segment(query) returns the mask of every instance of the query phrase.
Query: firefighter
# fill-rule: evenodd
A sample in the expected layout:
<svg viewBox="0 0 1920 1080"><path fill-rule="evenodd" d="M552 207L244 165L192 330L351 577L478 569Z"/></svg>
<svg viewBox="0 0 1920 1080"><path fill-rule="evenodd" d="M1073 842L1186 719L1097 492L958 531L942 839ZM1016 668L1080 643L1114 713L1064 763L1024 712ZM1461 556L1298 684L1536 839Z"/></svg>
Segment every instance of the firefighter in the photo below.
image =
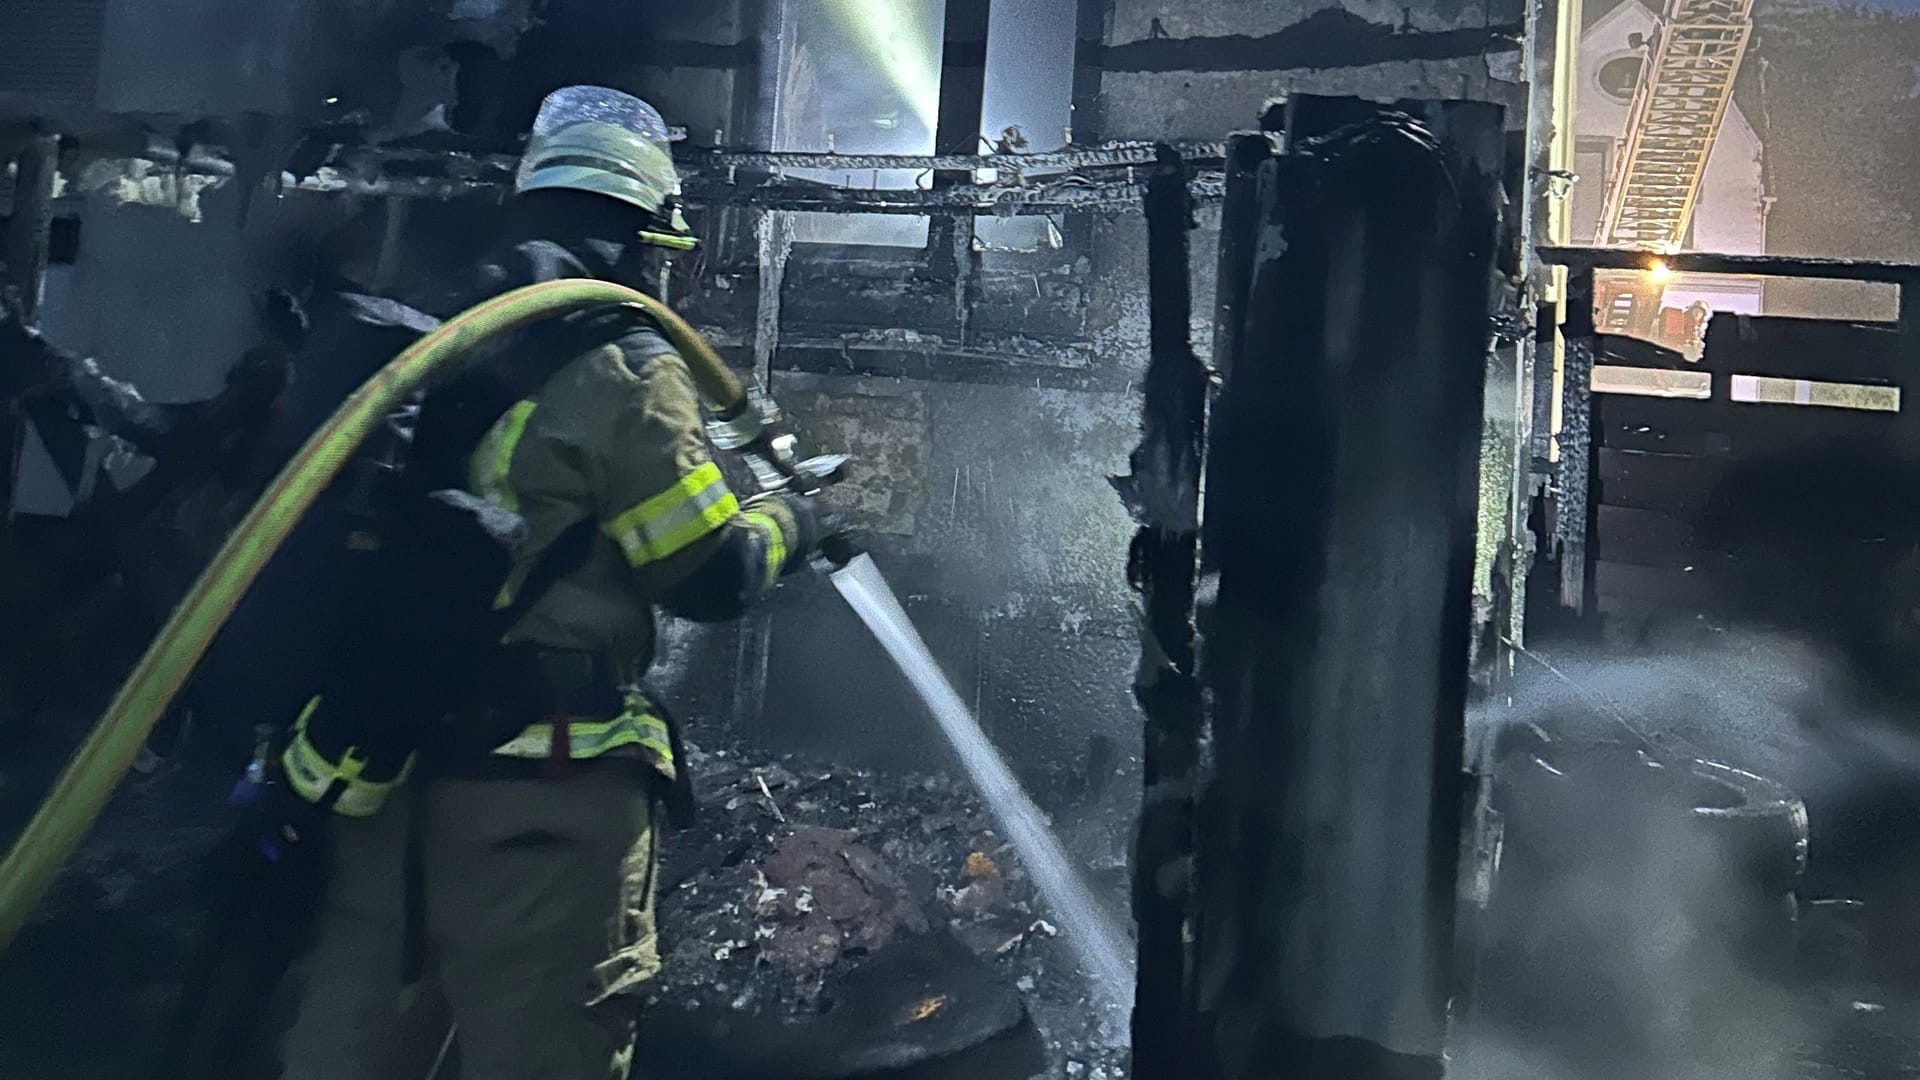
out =
<svg viewBox="0 0 1920 1080"><path fill-rule="evenodd" d="M526 540L516 573L573 536L588 536L583 553L527 604L505 641L532 648L561 709L515 722L504 742L472 755L427 755L383 776L321 733L332 700L317 697L281 759L288 786L306 800L330 799L328 877L302 1004L281 1048L287 1080L368 1080L391 1072L404 1037L400 993L413 940L451 1009L465 1080L604 1080L628 1075L636 1018L631 993L658 970L654 922L655 843L663 793L686 792L676 730L637 682L653 655L655 606L701 620L730 618L807 559L832 528L809 498L788 494L740 503L708 453L701 402L687 364L651 327L628 328L608 344L566 351L537 391L500 411L465 458L467 492L525 520ZM444 316L514 287L557 278L594 277L652 291L664 251L690 247L664 122L648 104L615 90L569 86L545 99L521 161L502 243L480 263L477 283L437 304ZM428 394L422 424L432 421L437 399Z"/></svg>

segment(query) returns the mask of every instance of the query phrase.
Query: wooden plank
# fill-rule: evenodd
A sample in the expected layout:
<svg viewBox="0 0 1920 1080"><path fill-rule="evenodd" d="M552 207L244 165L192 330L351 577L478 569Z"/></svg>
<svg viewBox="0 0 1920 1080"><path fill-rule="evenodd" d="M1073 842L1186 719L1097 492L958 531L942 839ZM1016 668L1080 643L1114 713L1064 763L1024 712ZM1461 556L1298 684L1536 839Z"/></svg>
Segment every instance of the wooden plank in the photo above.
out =
<svg viewBox="0 0 1920 1080"><path fill-rule="evenodd" d="M6 283L17 290L21 316L30 325L36 321L44 290L44 276L50 256L54 193L57 185L59 144L56 136L38 135L28 142L15 161L16 177L13 187L13 210L7 221L3 255L6 266Z"/></svg>
<svg viewBox="0 0 1920 1080"><path fill-rule="evenodd" d="M1721 457L1654 453L1603 446L1599 452L1599 502L1610 506L1658 511L1690 520L1706 508L1728 462Z"/></svg>
<svg viewBox="0 0 1920 1080"><path fill-rule="evenodd" d="M1624 335L1603 334L1596 337L1596 363L1666 370L1700 370L1699 365L1690 362L1680 353L1643 339Z"/></svg>
<svg viewBox="0 0 1920 1080"><path fill-rule="evenodd" d="M1680 569L1723 561L1699 549L1693 525L1682 518L1656 511L1604 505L1596 508L1597 557L1602 560L1636 565Z"/></svg>
<svg viewBox="0 0 1920 1080"><path fill-rule="evenodd" d="M1804 405L1746 402L1714 403L1723 418L1722 429L1731 436L1736 457L1772 456L1798 448L1823 448L1835 443L1880 443L1892 454L1909 440L1901 413L1896 413Z"/></svg>
<svg viewBox="0 0 1920 1080"><path fill-rule="evenodd" d="M1913 377L1912 346L1895 329L1816 319L1756 316L1722 312L1709 321L1702 367L1716 372L1848 383L1895 385Z"/></svg>
<svg viewBox="0 0 1920 1080"><path fill-rule="evenodd" d="M58 174L58 138L48 135L37 135L27 142L14 163L13 204L0 240L0 260L5 263L3 285L13 290L17 312L12 313L29 327L36 321L44 290L44 278L50 254L54 195ZM16 400L0 400L0 526L11 517L15 501L15 487L26 436L26 420Z"/></svg>
<svg viewBox="0 0 1920 1080"><path fill-rule="evenodd" d="M1650 425L1612 421L1610 417L1598 429L1602 447L1619 450L1667 454L1680 456L1724 458L1732 454L1733 439L1725 433L1691 427L1657 428Z"/></svg>
<svg viewBox="0 0 1920 1080"><path fill-rule="evenodd" d="M1634 395L1608 394L1598 396L1600 417L1610 432L1615 427L1646 428L1671 434L1717 430L1708 422L1713 418L1712 402L1682 398L1668 398Z"/></svg>
<svg viewBox="0 0 1920 1080"><path fill-rule="evenodd" d="M1541 246L1537 251L1544 262L1576 269L1644 270L1657 260L1676 273L1707 273L1799 278L1893 282L1920 282L1920 264L1886 263L1820 258L1795 258L1759 255L1729 255L1700 252L1680 252L1657 256L1645 251L1620 248L1590 248Z"/></svg>
<svg viewBox="0 0 1920 1080"><path fill-rule="evenodd" d="M1625 607L1644 610L1708 610L1714 608L1724 594L1724 574L1711 567L1696 566L1692 571L1676 568L1652 567L1602 560L1595 567L1596 588L1602 612L1614 613Z"/></svg>
<svg viewBox="0 0 1920 1080"><path fill-rule="evenodd" d="M1132 474L1114 482L1142 524L1130 548L1144 615L1143 650L1134 690L1144 723L1142 766L1146 785L1135 846L1136 866L1159 867L1191 862L1206 719L1204 687L1196 672L1195 592L1209 372L1193 352L1190 241L1194 220L1185 164L1175 152L1163 150L1144 197L1148 236L1150 357L1144 383L1142 440L1131 456ZM1179 1031L1159 1021L1178 1014L1184 1003L1194 899L1190 880L1134 893L1139 978L1133 1045L1139 1076L1176 1076L1192 1051ZM1151 508L1136 498L1143 480L1180 494L1163 496ZM1240 182L1257 198L1257 178L1244 175Z"/></svg>
<svg viewBox="0 0 1920 1080"><path fill-rule="evenodd" d="M1751 455L1776 453L1795 446L1819 446L1838 441L1883 441L1890 452L1908 444L1903 414L1817 406L1716 400L1712 401L1610 394L1597 396L1602 444L1613 448L1673 453Z"/></svg>

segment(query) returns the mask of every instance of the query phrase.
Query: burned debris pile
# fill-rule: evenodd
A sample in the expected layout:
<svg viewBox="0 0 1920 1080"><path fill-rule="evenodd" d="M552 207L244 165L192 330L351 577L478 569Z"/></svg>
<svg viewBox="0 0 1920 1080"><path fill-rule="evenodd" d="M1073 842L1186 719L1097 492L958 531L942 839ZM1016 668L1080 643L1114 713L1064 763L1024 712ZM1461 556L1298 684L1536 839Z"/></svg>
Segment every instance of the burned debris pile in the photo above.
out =
<svg viewBox="0 0 1920 1080"><path fill-rule="evenodd" d="M659 898L664 970L654 986L657 1000L764 1024L813 1025L832 1018L859 990L860 972L886 965L891 955L922 950L929 939L958 944L961 966L972 956L979 980L998 985L1008 1001L1022 1001L1056 1074L1092 1077L1118 1064L1123 1033L1103 1029L1085 980L1020 863L973 792L960 782L943 776L886 775L727 749L692 753L701 799L695 824L664 839ZM934 987L927 1002L946 996Z"/></svg>

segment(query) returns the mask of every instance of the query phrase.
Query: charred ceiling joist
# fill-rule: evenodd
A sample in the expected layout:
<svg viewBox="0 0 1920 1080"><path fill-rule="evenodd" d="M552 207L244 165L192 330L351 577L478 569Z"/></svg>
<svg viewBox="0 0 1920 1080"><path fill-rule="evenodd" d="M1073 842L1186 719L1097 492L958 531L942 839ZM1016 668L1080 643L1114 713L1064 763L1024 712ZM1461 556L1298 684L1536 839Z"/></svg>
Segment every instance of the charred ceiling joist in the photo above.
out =
<svg viewBox="0 0 1920 1080"><path fill-rule="evenodd" d="M1767 255L1733 255L1704 252L1681 252L1656 256L1646 251L1618 248L1542 247L1538 250L1542 261L1579 270L1646 270L1649 261L1656 258L1674 273L1738 274L1759 276L1897 283L1920 283L1920 264L1875 262L1868 260Z"/></svg>
<svg viewBox="0 0 1920 1080"><path fill-rule="evenodd" d="M709 152L691 151L675 155L680 163L698 171L738 168L750 169L905 170L1008 170L1027 175L1097 169L1153 166L1157 159L1157 145L1144 140L1026 154L963 155L849 154L721 150ZM1167 144L1192 166L1217 164L1226 150L1220 142L1174 141Z"/></svg>
<svg viewBox="0 0 1920 1080"><path fill-rule="evenodd" d="M1371 22L1354 13L1337 8L1326 8L1291 26L1261 37L1243 35L1180 38L1158 37L1115 45L1081 44L1081 63L1104 71L1134 73L1276 71L1363 67L1394 62L1446 60L1520 50L1525 27L1522 23L1431 32Z"/></svg>
<svg viewBox="0 0 1920 1080"><path fill-rule="evenodd" d="M687 186L688 200L695 205L739 205L781 210L839 213L944 214L980 214L1017 216L1077 211L1139 213L1140 187L1133 182L1081 183L1066 182L1034 187L972 185L941 190L853 189L822 185L782 184L748 187L690 181ZM1194 197L1207 202L1217 201L1223 193L1221 178L1216 174L1194 178Z"/></svg>
<svg viewBox="0 0 1920 1080"><path fill-rule="evenodd" d="M865 189L789 180L737 184L727 176L732 167L842 168L856 172L877 168L936 170L964 163L959 155L865 157L750 153L716 155L711 159L724 165L687 177L686 198L694 206L741 206L768 210L925 215L1031 215L1079 211L1139 213L1143 178L1134 172L1139 152L1132 143L1112 147L1033 155L1035 168L1051 175L1030 178L1023 174L1024 155L984 156L972 163L973 181L937 189ZM511 181L512 159L505 156L358 147L337 153L332 162L303 177L284 173L279 179L282 190L369 197L444 199L498 193ZM234 167L212 150L201 148L184 163L155 154L90 161L79 178L80 190L110 193L122 201L172 206L204 187L233 182ZM1218 201L1224 189L1218 169L1199 172L1192 183L1195 197L1205 202ZM986 170L1001 174L984 183L977 176ZM1203 157L1212 146L1195 144ZM182 183L183 178L198 178L202 184Z"/></svg>
<svg viewBox="0 0 1920 1080"><path fill-rule="evenodd" d="M979 341L974 348L931 347L910 349L801 339L782 341L773 366L777 371L848 377L867 376L930 383L1012 386L1080 392L1124 393L1133 383L1124 373L1096 362L1091 350L1021 341L1016 349L994 350L992 341ZM1009 362L1009 352L1017 352L1025 360Z"/></svg>

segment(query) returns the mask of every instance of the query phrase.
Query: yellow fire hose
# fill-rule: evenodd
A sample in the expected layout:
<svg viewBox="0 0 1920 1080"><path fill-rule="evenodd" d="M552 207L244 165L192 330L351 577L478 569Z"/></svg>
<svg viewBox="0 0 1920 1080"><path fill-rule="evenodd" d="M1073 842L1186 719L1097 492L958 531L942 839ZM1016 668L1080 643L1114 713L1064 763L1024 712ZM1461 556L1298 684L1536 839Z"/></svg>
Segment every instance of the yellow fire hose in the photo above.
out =
<svg viewBox="0 0 1920 1080"><path fill-rule="evenodd" d="M642 308L683 355L707 403L724 415L737 413L747 402L740 382L698 333L662 303L626 287L594 280L568 279L524 287L491 299L442 324L375 373L304 443L229 537L170 616L0 864L0 951L4 951L32 915L61 867L97 819L113 790L236 606L289 534L372 431L428 379L452 371L488 339L538 321L592 308L624 304Z"/></svg>

